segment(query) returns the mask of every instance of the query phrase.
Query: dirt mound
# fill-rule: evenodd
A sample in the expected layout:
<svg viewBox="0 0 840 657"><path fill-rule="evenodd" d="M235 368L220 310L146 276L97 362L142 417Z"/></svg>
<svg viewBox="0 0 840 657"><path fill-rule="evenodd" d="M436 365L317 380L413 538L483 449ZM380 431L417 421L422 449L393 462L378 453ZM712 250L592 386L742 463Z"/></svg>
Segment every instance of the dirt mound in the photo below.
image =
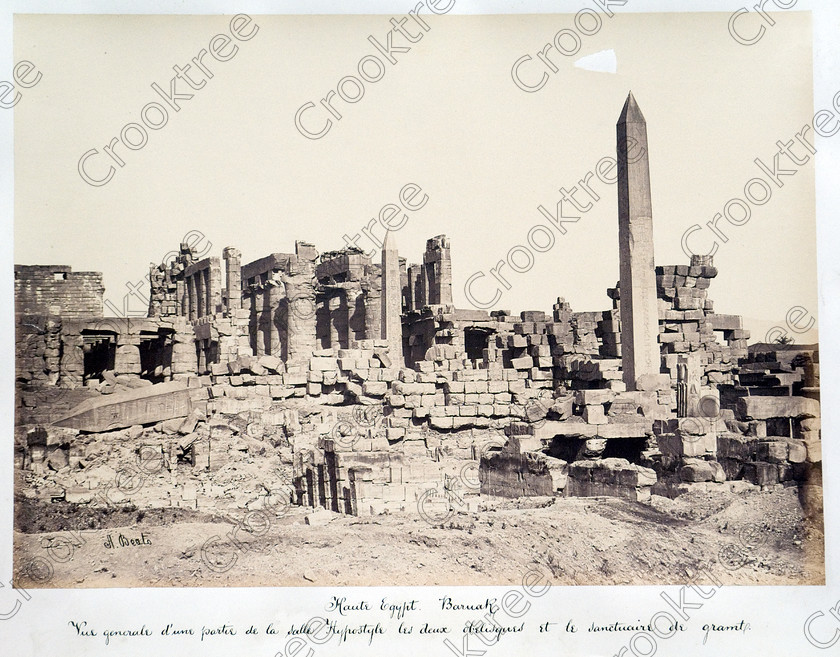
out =
<svg viewBox="0 0 840 657"><path fill-rule="evenodd" d="M110 529L124 527L139 527L166 526L175 523L193 522L200 523L224 522L224 519L214 514L209 514L188 509L174 508L139 510L132 504L107 507L94 507L84 504L75 504L64 502L47 503L22 496L15 496L15 511L14 526L16 531L28 534L55 532Z"/></svg>

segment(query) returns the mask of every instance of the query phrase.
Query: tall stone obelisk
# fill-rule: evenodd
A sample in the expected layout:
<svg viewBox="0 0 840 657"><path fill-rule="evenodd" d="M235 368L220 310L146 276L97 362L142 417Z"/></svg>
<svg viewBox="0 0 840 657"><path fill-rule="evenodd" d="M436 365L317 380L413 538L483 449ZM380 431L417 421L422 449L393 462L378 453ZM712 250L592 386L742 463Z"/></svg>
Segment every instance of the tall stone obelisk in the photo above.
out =
<svg viewBox="0 0 840 657"><path fill-rule="evenodd" d="M622 355L623 378L628 390L637 390L637 380L644 375L660 375L660 352L658 342L658 311L655 274L651 196L646 121L630 92L617 124L618 195L619 227L621 349Z"/></svg>
<svg viewBox="0 0 840 657"><path fill-rule="evenodd" d="M392 231L387 231L381 253L381 273L382 277L381 294L382 309L381 314L381 338L388 341L389 348L389 355L394 365L401 368L404 364L402 345L402 289L399 257Z"/></svg>

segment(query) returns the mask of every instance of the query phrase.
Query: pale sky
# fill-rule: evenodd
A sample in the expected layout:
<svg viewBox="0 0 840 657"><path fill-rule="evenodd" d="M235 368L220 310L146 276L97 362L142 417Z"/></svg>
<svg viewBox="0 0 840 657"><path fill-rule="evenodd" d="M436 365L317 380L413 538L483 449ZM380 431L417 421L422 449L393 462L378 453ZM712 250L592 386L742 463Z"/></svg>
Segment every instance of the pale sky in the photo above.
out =
<svg viewBox="0 0 840 657"><path fill-rule="evenodd" d="M14 39L15 61L30 59L45 75L15 109L15 263L64 265L105 273L106 299L121 308L128 283L135 283L191 230L202 231L215 256L227 245L241 248L244 263L274 252L293 252L295 238L314 242L321 252L343 247L342 235L357 233L410 182L420 186L429 199L395 235L402 256L419 263L426 239L444 232L451 241L456 306L470 308L463 286L475 271L488 274L472 287L476 298L491 299L498 286L489 271L539 223L547 223L536 207L555 211L562 187L569 190L615 150L615 123L631 88L648 122L656 264L685 264L680 237L692 224L706 225L734 197L744 198L744 183L762 174L753 159L772 164L777 140L788 141L814 116L809 14L789 11L775 15L774 37L748 47L735 42L727 31L728 14L616 14L594 36L585 36L576 56L549 55L557 67L541 90L527 94L513 83L510 70L517 58L532 55L520 70L534 84L543 72L536 56L560 28L573 26L572 15L425 16L428 33L409 21L404 27L423 38L412 45L396 34L393 45L410 45L356 103L332 99L341 116L322 139L308 140L295 127L295 112L309 100L317 105L304 114L305 125L316 131L329 116L318 103L369 54L385 58L366 38L371 34L384 44L390 16L253 16L260 30L226 62L203 58L213 75L200 90L178 81L177 93L194 93L138 150L114 146L125 164L106 185L92 186L82 181L77 166L84 152L99 149L85 165L94 176L104 176L113 162L101 150L152 101L166 104L150 85L154 82L168 92L174 65L184 66L218 34L230 34L229 16L16 16ZM718 224L728 238L714 257L720 273L709 290L717 312L742 314L756 339L797 305L817 316L814 158L796 169L744 225ZM496 308L550 310L557 296L565 297L577 311L611 308L605 290L619 278L616 185L589 180L599 200L561 235L525 274L503 269L512 289L504 290ZM616 53L617 73L593 72L572 66L578 58L611 49ZM707 226L689 241L697 252L712 245L714 235Z"/></svg>

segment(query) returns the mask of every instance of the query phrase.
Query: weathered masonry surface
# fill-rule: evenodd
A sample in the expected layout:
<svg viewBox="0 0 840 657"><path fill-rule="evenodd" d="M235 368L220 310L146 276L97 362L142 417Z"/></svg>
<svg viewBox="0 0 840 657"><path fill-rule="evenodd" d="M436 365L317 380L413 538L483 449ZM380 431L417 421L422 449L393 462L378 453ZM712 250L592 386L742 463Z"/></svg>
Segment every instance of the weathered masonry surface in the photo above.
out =
<svg viewBox="0 0 840 657"><path fill-rule="evenodd" d="M644 503L653 494L678 495L691 485L740 480L757 486L820 485L819 354L817 346L751 345L740 316L716 314L709 292L719 274L711 257L695 256L686 264L655 266L648 161L623 162L629 137L646 144L648 126L631 95L618 121L619 241L618 283L607 291L606 309L575 311L561 295L549 311L482 311L456 308L452 300L451 244L445 234L430 238L415 265L402 258L391 233L377 263L355 248L320 253L314 244L297 240L292 253L275 252L245 264L235 246L200 260L186 243L171 262L151 267L150 305L146 319L102 317L102 275L53 266L16 266L16 463L52 478L58 498L90 502L81 468L114 441L151 449L174 475L133 503L202 506L251 503L236 496L223 503L204 474L241 459L284 464L288 497L294 502L354 514L473 503L478 496L611 495ZM473 486L452 494L465 468L474 470Z"/></svg>
<svg viewBox="0 0 840 657"><path fill-rule="evenodd" d="M42 315L60 315L66 318L101 317L103 313L103 298L104 290L102 274L97 272L73 272L70 267L59 265L15 265L14 270L15 294L15 314Z"/></svg>

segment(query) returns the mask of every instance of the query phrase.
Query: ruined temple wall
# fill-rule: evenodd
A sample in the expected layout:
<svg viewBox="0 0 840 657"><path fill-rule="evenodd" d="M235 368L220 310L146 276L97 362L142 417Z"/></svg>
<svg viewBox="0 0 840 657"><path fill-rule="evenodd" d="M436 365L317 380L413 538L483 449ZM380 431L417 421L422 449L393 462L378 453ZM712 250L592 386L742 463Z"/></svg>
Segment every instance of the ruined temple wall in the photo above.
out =
<svg viewBox="0 0 840 657"><path fill-rule="evenodd" d="M711 282L717 275L717 269L713 266L711 257L693 256L690 265L672 265L655 267L659 321L659 341L662 367L667 371L676 390L681 382L692 389L695 402L704 395L717 397L717 386L733 384L738 366L738 360L747 356L748 331L744 330L740 316L715 314L708 293ZM608 290L608 295L613 301L613 309L602 313L596 332L601 342L600 352L603 357L621 357L621 323L619 315L621 303L621 289L617 287ZM680 372L690 380L680 382ZM682 407L682 414L696 411Z"/></svg>
<svg viewBox="0 0 840 657"><path fill-rule="evenodd" d="M57 316L40 316L22 315L18 317L15 340L15 370L17 417L19 422L50 422L91 395L112 393L180 378L194 377L196 373L196 351L193 327L182 318L107 318L63 319Z"/></svg>
<svg viewBox="0 0 840 657"><path fill-rule="evenodd" d="M378 323L369 329L369 322L376 320L381 316L379 309L375 314L371 314L370 303L361 282L354 281L326 286L316 294L316 340L319 348L348 348L351 342L366 339L379 339ZM377 301L381 307L381 297L376 295Z"/></svg>
<svg viewBox="0 0 840 657"><path fill-rule="evenodd" d="M381 435L351 448L345 448L335 440L327 439L322 448L298 454L295 464L295 484L298 504L314 507L319 506L337 512L360 516L375 515L385 512L419 512L430 518L447 516L452 503L460 511L476 510L479 489L452 491L451 482L461 483L465 469L477 471L479 462L475 457L476 450L470 448L468 459L442 458L433 437L418 434L404 441L396 449Z"/></svg>
<svg viewBox="0 0 840 657"><path fill-rule="evenodd" d="M446 235L439 235L426 241L426 248L423 258L423 273L425 281L423 286L426 294L426 303L430 305L445 305L452 304L452 274L450 250L450 243Z"/></svg>
<svg viewBox="0 0 840 657"><path fill-rule="evenodd" d="M14 265L15 289L15 314L40 315L58 315L65 318L102 317L104 288L102 274L98 272L73 272L70 267L57 265Z"/></svg>
<svg viewBox="0 0 840 657"><path fill-rule="evenodd" d="M364 341L354 342L349 350L335 348L314 350L308 359L285 363L277 356L265 355L260 357L242 354L230 361L210 364L208 373L197 378L199 386L206 388L221 412L239 412L250 407L270 406L273 401L306 397L324 404L339 405L351 402L381 404L390 382L398 376L398 370L392 367L387 355L387 347L380 341Z"/></svg>
<svg viewBox="0 0 840 657"><path fill-rule="evenodd" d="M17 383L35 386L53 385L58 382L60 374L61 350L61 317L52 315L18 315L16 319L15 332L15 378Z"/></svg>

